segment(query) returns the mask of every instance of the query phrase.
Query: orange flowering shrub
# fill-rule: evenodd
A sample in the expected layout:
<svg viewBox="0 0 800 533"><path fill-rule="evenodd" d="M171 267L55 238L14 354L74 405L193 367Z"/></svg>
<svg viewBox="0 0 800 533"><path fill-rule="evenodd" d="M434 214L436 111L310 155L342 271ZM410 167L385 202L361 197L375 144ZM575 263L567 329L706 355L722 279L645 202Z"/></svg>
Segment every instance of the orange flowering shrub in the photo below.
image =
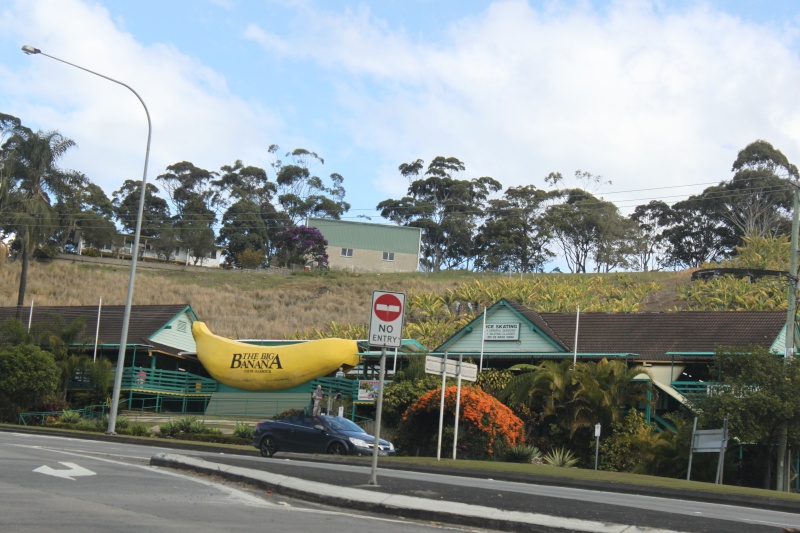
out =
<svg viewBox="0 0 800 533"><path fill-rule="evenodd" d="M459 431L459 457L471 459L487 459L495 456L505 448L521 443L524 437L524 424L509 408L478 387L461 387ZM436 455L441 395L441 388L427 392L418 398L404 413L396 439L400 452L409 455ZM445 450L452 450L457 386L450 386L445 389L445 412L442 446L444 457L451 454Z"/></svg>

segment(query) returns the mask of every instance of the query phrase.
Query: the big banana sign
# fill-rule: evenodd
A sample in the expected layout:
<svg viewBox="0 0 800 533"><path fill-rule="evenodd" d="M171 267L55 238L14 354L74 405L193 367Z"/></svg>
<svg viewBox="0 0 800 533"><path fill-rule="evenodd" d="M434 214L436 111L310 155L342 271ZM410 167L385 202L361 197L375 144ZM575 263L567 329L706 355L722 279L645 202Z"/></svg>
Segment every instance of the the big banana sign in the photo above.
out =
<svg viewBox="0 0 800 533"><path fill-rule="evenodd" d="M342 367L355 367L359 361L357 341L341 339L324 339L290 345L265 347L231 340L213 334L203 322L193 322L192 331L196 346L198 359L213 378L226 385L240 389L256 391L285 389L297 386L319 377L324 376Z"/></svg>

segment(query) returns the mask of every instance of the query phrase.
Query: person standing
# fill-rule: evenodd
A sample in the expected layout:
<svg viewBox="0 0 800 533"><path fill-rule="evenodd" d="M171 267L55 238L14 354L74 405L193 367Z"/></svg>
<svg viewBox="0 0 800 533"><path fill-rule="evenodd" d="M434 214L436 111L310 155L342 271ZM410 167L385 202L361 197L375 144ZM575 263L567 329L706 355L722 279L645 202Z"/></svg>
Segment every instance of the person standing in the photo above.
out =
<svg viewBox="0 0 800 533"><path fill-rule="evenodd" d="M324 392L322 388L322 385L318 385L312 395L313 401L313 408L312 415L315 416L319 415L321 411L321 402L324 397Z"/></svg>

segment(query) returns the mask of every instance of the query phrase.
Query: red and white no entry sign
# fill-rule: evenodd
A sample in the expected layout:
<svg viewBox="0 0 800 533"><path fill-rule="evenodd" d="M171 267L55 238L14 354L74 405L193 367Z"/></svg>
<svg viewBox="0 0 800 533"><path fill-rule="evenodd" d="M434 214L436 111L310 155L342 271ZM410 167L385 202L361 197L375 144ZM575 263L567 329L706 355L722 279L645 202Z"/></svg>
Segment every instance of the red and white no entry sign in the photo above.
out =
<svg viewBox="0 0 800 533"><path fill-rule="evenodd" d="M374 304L374 312L376 317L385 322L392 322L399 318L403 310L403 306L398 297L390 293L386 293L377 297Z"/></svg>
<svg viewBox="0 0 800 533"><path fill-rule="evenodd" d="M374 291L373 296L372 309L369 332L369 342L371 346L400 347L402 342L402 330L403 326L405 294Z"/></svg>

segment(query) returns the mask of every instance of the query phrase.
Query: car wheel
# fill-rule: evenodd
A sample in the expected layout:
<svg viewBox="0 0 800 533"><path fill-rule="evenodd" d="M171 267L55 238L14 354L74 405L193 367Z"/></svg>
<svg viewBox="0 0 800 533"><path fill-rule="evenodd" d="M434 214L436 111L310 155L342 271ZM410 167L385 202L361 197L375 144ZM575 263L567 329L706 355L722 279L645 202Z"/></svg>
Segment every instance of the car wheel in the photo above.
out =
<svg viewBox="0 0 800 533"><path fill-rule="evenodd" d="M333 455L347 455L347 448L343 443L339 442L333 442L329 447L328 452Z"/></svg>
<svg viewBox="0 0 800 533"><path fill-rule="evenodd" d="M277 447L273 438L268 435L261 440L260 445L260 452L263 457L272 457L277 450Z"/></svg>

